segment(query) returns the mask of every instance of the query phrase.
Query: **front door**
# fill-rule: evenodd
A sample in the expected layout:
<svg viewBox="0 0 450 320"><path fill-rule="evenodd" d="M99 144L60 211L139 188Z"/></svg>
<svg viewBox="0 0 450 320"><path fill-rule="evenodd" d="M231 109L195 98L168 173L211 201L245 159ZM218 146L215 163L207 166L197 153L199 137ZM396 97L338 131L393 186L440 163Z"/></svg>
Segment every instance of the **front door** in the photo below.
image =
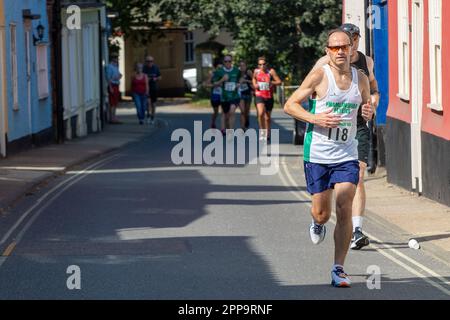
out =
<svg viewBox="0 0 450 320"><path fill-rule="evenodd" d="M422 193L422 156L421 133L423 98L423 66L424 44L423 34L424 32L424 5L423 0L413 0L412 3L412 97L411 142L412 180L412 189L419 193Z"/></svg>

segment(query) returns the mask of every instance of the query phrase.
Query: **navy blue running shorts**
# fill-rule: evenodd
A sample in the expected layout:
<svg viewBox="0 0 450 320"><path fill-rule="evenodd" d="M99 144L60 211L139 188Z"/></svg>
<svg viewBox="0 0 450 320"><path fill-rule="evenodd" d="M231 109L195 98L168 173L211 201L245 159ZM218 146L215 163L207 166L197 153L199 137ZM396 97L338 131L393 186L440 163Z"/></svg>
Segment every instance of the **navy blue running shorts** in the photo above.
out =
<svg viewBox="0 0 450 320"><path fill-rule="evenodd" d="M305 160L304 165L305 174L307 185L307 191L312 195L323 192L329 189L334 189L334 185L337 183L341 183L348 182L357 185L359 181L359 162L355 160L336 164L321 164L306 162Z"/></svg>
<svg viewBox="0 0 450 320"><path fill-rule="evenodd" d="M231 105L235 105L233 106L238 107L240 102L240 100L233 100L229 101L222 101L221 104L223 112L224 113L228 113L230 111L231 107Z"/></svg>

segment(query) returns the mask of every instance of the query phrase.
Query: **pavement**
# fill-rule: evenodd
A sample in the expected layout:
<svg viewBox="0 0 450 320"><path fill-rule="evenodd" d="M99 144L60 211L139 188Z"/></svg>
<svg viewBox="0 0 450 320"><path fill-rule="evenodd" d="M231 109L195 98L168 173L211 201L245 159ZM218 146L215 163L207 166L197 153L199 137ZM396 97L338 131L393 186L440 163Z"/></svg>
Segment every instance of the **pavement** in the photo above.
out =
<svg viewBox="0 0 450 320"><path fill-rule="evenodd" d="M28 150L0 159L0 215L26 196L31 194L52 179L62 175L73 167L119 149L157 130L159 122L152 124L139 125L135 114L135 110L132 104L128 102L123 104L117 115L123 124L107 124L102 132L92 133L86 136L66 141L62 144L53 144Z"/></svg>
<svg viewBox="0 0 450 320"><path fill-rule="evenodd" d="M118 112L119 117L124 123L120 125L107 125L100 133L92 133L85 137L71 140L61 144L54 144L21 152L4 159L0 159L0 221L8 210L28 195L32 194L38 189L45 186L50 180L62 175L73 167L105 154L121 148L130 143L140 140L145 136L157 131L162 124L157 122L153 125L139 125L134 115L135 111L130 102L122 105ZM386 171L382 168L378 168L375 174L366 177L367 207L366 219L381 225L387 230L395 233L407 243L410 238L416 239L421 246L420 250L426 251L445 264L450 265L450 207L438 203L388 183L386 177ZM180 107L190 108L190 112L203 112L207 111L193 108L183 100L178 101L166 101L165 112L178 112Z"/></svg>

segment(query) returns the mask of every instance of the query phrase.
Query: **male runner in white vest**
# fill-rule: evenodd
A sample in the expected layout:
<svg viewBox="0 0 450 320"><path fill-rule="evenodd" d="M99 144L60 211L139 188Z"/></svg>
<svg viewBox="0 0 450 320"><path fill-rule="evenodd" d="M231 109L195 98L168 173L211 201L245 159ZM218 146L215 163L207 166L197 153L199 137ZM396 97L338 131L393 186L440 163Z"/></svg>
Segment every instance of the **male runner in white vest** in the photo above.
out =
<svg viewBox="0 0 450 320"><path fill-rule="evenodd" d="M349 287L351 283L343 267L352 235L352 203L359 179L358 144L356 138L358 108L362 107L362 116L367 120L371 119L373 114L373 107L370 101L370 90L369 81L366 75L350 66L350 56L353 43L351 35L343 30L338 29L330 31L326 51L331 61L323 67L310 73L305 79L300 87L290 98L284 107L285 112L298 120L308 122L304 145L304 164L307 189L312 195L312 215L313 219L310 229L310 236L314 244L318 244L323 241L326 233L325 223L330 219L333 188L336 193L336 212L337 220L334 234L335 248L334 265L331 272L332 285L338 287ZM302 108L301 103L308 100L315 92L317 98L310 112Z"/></svg>
<svg viewBox="0 0 450 320"><path fill-rule="evenodd" d="M366 121L362 117L360 112L357 119L357 133L356 138L358 141L358 157L360 169L359 180L352 206L353 235L350 248L354 250L358 250L370 244L369 238L363 232L363 221L365 212L366 196L364 181L364 176L368 166L369 160L370 144L370 131ZM372 58L358 51L359 42L361 37L359 28L355 24L345 23L339 28L352 34L353 44L352 53L350 59L351 65L364 73L368 77L371 91L371 100L376 110L379 103L380 97L378 89L378 83L374 74L374 62ZM329 63L330 59L328 55L326 55L318 60L312 71L320 68Z"/></svg>

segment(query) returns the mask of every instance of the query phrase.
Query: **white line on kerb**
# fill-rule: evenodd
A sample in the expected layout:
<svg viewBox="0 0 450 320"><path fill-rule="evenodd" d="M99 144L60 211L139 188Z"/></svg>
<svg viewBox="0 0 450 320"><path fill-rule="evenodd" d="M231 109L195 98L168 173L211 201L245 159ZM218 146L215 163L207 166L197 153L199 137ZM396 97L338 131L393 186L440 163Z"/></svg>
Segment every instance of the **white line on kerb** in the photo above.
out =
<svg viewBox="0 0 450 320"><path fill-rule="evenodd" d="M450 297L450 290L446 288L439 283L428 278L428 277L402 262L392 255L381 249L383 247L390 250L393 253L406 260L412 264L426 272L433 277L439 279L444 284L449 285L449 282L443 277L437 273L413 259L400 252L396 249L389 245L385 244L377 246L373 244L370 244L375 250L403 268L411 273L427 282L429 284L438 289ZM299 188L293 177L289 171L288 167L283 160L281 164L282 169L289 181L286 185L286 179L282 175L280 169L279 174L285 186ZM297 192L291 190L291 193L295 195L300 201L311 200L311 198L309 194L301 190ZM365 232L369 237L381 244L383 242L371 234ZM333 212L333 216L330 220L331 223L336 224L335 216L335 212ZM310 203L306 204L311 207Z"/></svg>
<svg viewBox="0 0 450 320"><path fill-rule="evenodd" d="M23 167L17 166L15 167L0 167L0 169L7 170L28 171L64 171L65 169L65 167Z"/></svg>
<svg viewBox="0 0 450 320"><path fill-rule="evenodd" d="M6 233L0 241L0 245L4 244L8 239L11 235L29 215L29 214L45 200L55 191L59 190L63 185L68 183L77 178L81 175L84 175L89 169L94 168L105 163L106 162L112 160L119 155L114 155L112 156L97 162L88 167L84 170L79 172L73 176L63 181L54 187L37 200L35 204L31 207L24 213L22 215L18 220ZM58 196L61 192L67 189L67 187L57 194ZM54 198L50 199L54 201ZM78 181L77 179L74 183ZM48 203L45 205L48 206Z"/></svg>

